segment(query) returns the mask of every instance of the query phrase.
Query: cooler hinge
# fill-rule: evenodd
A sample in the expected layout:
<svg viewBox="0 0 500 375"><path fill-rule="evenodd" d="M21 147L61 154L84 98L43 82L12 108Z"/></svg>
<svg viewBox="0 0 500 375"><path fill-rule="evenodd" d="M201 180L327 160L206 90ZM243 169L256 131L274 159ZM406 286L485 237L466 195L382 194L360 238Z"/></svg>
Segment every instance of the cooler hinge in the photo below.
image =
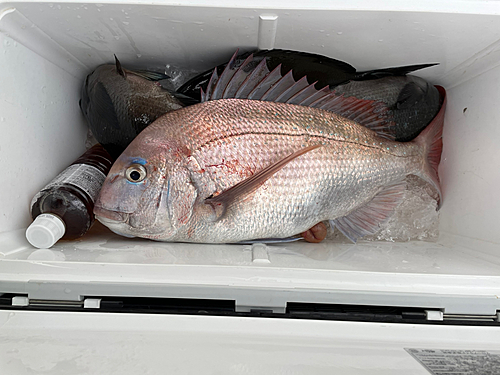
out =
<svg viewBox="0 0 500 375"><path fill-rule="evenodd" d="M81 301L59 300L37 299L31 299L26 296L14 296L12 299L12 306L21 307L40 307L63 308L65 309L73 307L76 308L92 308L96 309L100 308L101 299L93 298L87 298Z"/></svg>
<svg viewBox="0 0 500 375"><path fill-rule="evenodd" d="M500 322L500 312L491 315L471 314L447 314L440 310L425 310L426 316L426 320L433 321L454 321L452 320L459 321L489 321Z"/></svg>

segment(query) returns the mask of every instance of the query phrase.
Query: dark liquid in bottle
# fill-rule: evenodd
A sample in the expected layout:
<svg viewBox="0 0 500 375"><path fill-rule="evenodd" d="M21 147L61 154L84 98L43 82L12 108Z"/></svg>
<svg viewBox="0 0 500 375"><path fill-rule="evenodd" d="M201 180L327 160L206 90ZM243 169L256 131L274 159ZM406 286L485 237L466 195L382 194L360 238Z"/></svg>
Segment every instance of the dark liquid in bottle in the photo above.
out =
<svg viewBox="0 0 500 375"><path fill-rule="evenodd" d="M39 215L45 213L53 214L62 219L65 224L66 230L62 239L75 239L81 237L89 230L95 219L93 213L94 203L101 186L113 163L112 158L102 146L98 144L91 148L80 157L53 180L35 196L32 202L31 213L33 220Z"/></svg>

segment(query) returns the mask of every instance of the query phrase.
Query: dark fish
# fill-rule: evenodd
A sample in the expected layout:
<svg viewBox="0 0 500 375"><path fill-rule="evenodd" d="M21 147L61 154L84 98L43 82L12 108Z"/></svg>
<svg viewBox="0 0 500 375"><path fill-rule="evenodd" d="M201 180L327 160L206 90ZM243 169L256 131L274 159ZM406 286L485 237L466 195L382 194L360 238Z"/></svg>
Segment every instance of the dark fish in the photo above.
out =
<svg viewBox="0 0 500 375"><path fill-rule="evenodd" d="M425 126L431 122L438 112L440 107L440 95L436 87L425 80L419 77L411 75L406 76L395 76L366 81L353 81L335 87L334 92L345 97L354 97L362 99L382 101L386 104L389 110L389 116L395 124L395 140L403 142L413 140Z"/></svg>
<svg viewBox="0 0 500 375"><path fill-rule="evenodd" d="M394 124L389 138L401 141L412 140L436 115L440 105L440 97L436 88L421 78L408 76L405 74L436 64L423 64L374 70L365 72L356 72L355 68L344 62L309 53L283 50L272 50L233 56L228 63L220 65L213 70L205 72L192 79L179 88L178 92L203 101L224 98L233 98L251 99L308 105L312 102L302 104L295 98L291 99L290 93L297 94L299 89L304 89L307 94L317 89L319 96L325 96L333 90L340 95L344 94L358 98L384 102L389 110L384 121ZM335 108L323 108L334 112ZM202 91L206 93L205 98L200 94ZM318 104L314 107L322 108Z"/></svg>
<svg viewBox="0 0 500 375"><path fill-rule="evenodd" d="M145 128L156 119L167 112L183 107L182 103L168 91L162 88L158 82L169 77L163 74L149 71L133 71L122 68L117 58L115 65L103 65L87 76L82 91L82 97L80 101L80 106L87 120L92 133L99 143L115 158L119 156L133 139Z"/></svg>

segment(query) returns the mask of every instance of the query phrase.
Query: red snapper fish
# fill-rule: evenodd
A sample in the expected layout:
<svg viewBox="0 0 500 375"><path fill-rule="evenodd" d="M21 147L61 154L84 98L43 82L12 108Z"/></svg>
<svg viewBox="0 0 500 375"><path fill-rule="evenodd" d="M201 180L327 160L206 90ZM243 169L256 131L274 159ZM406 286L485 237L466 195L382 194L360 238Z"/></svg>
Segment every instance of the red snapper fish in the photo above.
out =
<svg viewBox="0 0 500 375"><path fill-rule="evenodd" d="M371 111L361 103L355 106L349 105L348 117L320 109L290 104L240 99L220 99L195 105L165 114L139 134L114 164L102 188L94 209L97 219L116 233L131 237L141 237L155 240L204 243L234 243L256 239L285 238L304 232L319 222L328 220L353 241L378 231L379 225L388 219L402 199L405 188L405 177L410 174L418 176L431 184L441 196L437 170L442 150L442 131L445 103L431 124L413 141L404 143L389 140L360 124L372 121L378 110L370 104ZM439 87L444 101L446 91Z"/></svg>

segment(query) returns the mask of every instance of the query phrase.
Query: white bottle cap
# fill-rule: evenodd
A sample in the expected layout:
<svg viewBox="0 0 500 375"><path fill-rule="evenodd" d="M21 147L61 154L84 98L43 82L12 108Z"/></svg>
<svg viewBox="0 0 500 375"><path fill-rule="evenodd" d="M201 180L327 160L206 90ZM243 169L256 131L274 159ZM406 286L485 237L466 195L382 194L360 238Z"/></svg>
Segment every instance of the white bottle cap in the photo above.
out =
<svg viewBox="0 0 500 375"><path fill-rule="evenodd" d="M37 216L31 225L26 229L26 238L34 247L46 249L51 247L65 234L65 224L58 216L50 214L42 214Z"/></svg>

